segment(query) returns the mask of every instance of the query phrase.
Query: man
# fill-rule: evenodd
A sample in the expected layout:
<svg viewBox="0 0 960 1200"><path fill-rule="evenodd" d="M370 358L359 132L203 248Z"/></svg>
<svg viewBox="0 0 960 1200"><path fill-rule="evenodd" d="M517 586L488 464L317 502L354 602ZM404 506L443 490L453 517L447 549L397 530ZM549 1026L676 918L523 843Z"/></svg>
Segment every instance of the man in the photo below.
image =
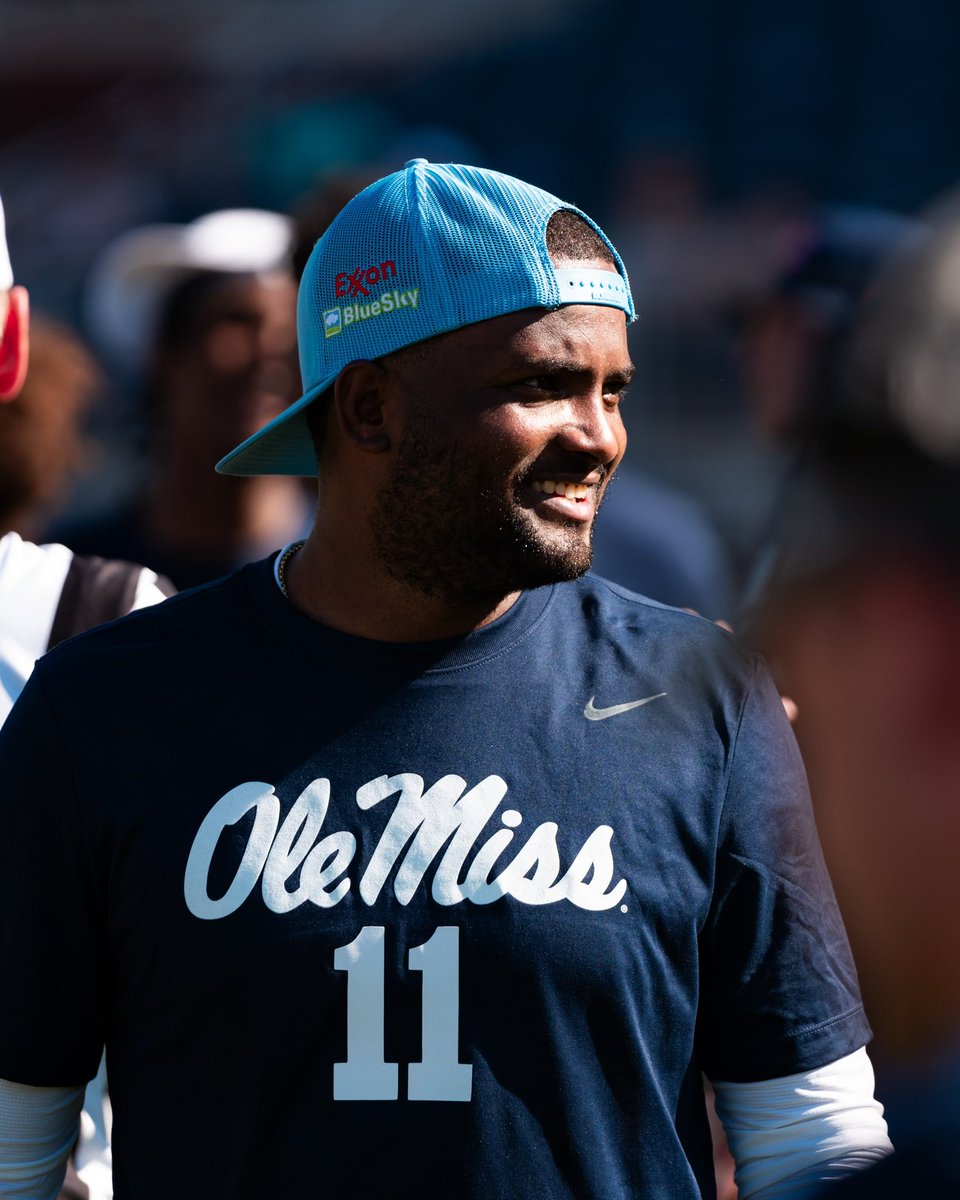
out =
<svg viewBox="0 0 960 1200"><path fill-rule="evenodd" d="M693 1197L714 1192L702 1071L716 1082L745 1195L770 1196L867 1162L888 1149L863 1047L869 1035L843 933L812 829L800 764L778 697L760 666L714 625L587 576L596 507L626 448L618 405L631 374L625 331L633 306L620 257L588 217L543 191L492 171L414 160L353 198L317 245L301 282L298 320L304 397L220 462L221 471L319 475L319 511L307 542L46 658L0 738L2 962L12 965L0 984L0 1090L62 1113L30 1125L51 1172L71 1126L71 1082L85 1078L106 1039L114 1100L117 1197L308 1195L475 1197ZM40 946L99 956L81 997ZM163 1185L150 1169L156 1144L167 1148ZM57 1017L66 1000L83 1008L69 1023Z"/></svg>
<svg viewBox="0 0 960 1200"><path fill-rule="evenodd" d="M756 619L756 638L776 661L780 682L799 705L798 735L810 772L817 817L877 1033L877 1061L897 1152L890 1160L837 1188L839 1195L883 1198L960 1196L960 955L960 875L955 857L960 831L960 709L956 684L960 663L960 384L956 369L960 223L955 201L878 276L857 320L834 389L834 408L804 434L805 464L784 507L779 553Z"/></svg>

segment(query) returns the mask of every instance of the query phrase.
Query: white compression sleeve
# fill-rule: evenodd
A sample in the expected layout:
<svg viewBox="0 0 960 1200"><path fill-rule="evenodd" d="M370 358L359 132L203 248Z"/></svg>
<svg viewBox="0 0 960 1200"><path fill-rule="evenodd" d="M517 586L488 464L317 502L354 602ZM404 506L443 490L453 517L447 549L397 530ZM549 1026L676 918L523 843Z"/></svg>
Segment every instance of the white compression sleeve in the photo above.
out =
<svg viewBox="0 0 960 1200"><path fill-rule="evenodd" d="M35 1087L0 1079L0 1198L22 1200L55 1200L64 1177L67 1159L77 1136L84 1091L84 1087Z"/></svg>
<svg viewBox="0 0 960 1200"><path fill-rule="evenodd" d="M730 1150L736 1164L736 1180L742 1200L803 1200L817 1191L824 1181L839 1178L869 1165L892 1152L881 1105L874 1099L874 1073L865 1047L817 1070L749 1084L714 1081L717 1112L726 1132Z"/></svg>

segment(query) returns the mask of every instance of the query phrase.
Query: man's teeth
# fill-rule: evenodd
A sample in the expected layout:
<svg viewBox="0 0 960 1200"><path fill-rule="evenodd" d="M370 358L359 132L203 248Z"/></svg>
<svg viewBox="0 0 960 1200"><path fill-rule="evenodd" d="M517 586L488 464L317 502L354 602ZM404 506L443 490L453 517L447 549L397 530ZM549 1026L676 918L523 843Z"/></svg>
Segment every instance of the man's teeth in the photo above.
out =
<svg viewBox="0 0 960 1200"><path fill-rule="evenodd" d="M555 494L579 500L585 500L589 493L589 486L582 483L572 483L560 481L544 480L533 480L533 487L535 491L547 494Z"/></svg>

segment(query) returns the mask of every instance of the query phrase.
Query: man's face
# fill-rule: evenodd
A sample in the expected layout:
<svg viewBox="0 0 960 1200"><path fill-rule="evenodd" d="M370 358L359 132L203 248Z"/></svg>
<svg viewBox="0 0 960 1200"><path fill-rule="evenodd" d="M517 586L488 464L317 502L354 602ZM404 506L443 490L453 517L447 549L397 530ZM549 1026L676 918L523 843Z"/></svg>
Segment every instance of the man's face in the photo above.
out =
<svg viewBox="0 0 960 1200"><path fill-rule="evenodd" d="M387 483L379 492L374 513L374 534L379 555L392 575L431 596L460 600L504 594L582 575L592 558L592 528L603 493L625 450L626 437L619 409L620 398L632 374L624 314L617 309L586 305L518 312L461 329L383 364L395 376L404 422Z"/></svg>

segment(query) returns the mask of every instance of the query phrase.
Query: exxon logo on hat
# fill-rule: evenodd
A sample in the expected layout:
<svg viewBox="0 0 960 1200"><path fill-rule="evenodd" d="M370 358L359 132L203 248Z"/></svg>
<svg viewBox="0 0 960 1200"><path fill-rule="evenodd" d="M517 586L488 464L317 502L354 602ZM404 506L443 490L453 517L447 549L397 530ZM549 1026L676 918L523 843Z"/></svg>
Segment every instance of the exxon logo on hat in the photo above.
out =
<svg viewBox="0 0 960 1200"><path fill-rule="evenodd" d="M633 320L634 308L623 263L608 239L584 212L546 192L514 178L478 167L413 160L400 170L368 186L344 207L318 242L304 270L298 298L298 338L304 396L216 464L219 473L237 475L280 474L311 476L318 472L305 409L330 386L348 362L377 359L409 345L468 325L524 309L583 303L616 307ZM547 250L546 231L550 218L561 208L578 214L603 237L616 263L617 271L554 267Z"/></svg>

